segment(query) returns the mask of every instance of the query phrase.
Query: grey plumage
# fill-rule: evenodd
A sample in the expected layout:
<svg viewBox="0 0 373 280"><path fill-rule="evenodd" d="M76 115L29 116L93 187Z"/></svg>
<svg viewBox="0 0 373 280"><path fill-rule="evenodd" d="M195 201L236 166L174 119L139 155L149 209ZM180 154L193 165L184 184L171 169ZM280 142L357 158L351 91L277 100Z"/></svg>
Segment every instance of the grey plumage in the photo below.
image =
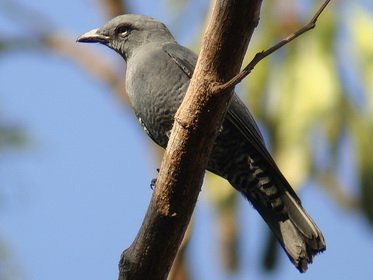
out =
<svg viewBox="0 0 373 280"><path fill-rule="evenodd" d="M272 230L292 262L302 272L307 271L307 264L312 262L315 255L325 250L325 242L321 232L303 208L300 200L280 171L267 150L259 130L249 111L238 96L234 94L220 133L213 148L207 169L212 172L228 180L232 186L248 198ZM197 60L197 55L188 49L179 45L165 25L151 18L138 15L122 15L113 19L101 28L86 33L77 39L78 42L99 42L113 49L121 55L127 63L126 80L126 90L132 107L146 133L159 145L165 148L167 144L169 133L173 124L173 118L185 94Z"/></svg>

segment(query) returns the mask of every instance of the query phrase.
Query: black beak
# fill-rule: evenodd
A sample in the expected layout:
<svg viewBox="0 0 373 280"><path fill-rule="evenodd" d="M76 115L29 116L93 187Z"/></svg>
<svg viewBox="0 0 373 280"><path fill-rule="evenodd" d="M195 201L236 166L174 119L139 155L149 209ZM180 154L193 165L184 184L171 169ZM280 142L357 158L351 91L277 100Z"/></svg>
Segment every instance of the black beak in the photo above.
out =
<svg viewBox="0 0 373 280"><path fill-rule="evenodd" d="M95 29L85 33L78 38L77 38L76 42L87 43L99 43L106 44L108 43L110 38L109 36L104 34L100 34L99 29Z"/></svg>

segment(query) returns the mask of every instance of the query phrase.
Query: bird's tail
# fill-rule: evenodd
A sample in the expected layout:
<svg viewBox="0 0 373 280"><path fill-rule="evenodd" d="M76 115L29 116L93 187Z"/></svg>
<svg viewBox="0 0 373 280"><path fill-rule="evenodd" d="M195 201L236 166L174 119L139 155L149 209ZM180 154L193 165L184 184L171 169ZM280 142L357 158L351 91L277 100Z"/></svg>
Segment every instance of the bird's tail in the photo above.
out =
<svg viewBox="0 0 373 280"><path fill-rule="evenodd" d="M285 188L284 190L279 192L280 194L278 198L280 202L275 205L269 205L267 206L255 199L249 198L260 214L269 226L287 254L292 263L295 265L300 272L304 272L307 270L308 264L312 262L315 255L325 250L326 246L324 238L321 232L311 218L302 207L300 200L291 193ZM278 189L273 184L272 187Z"/></svg>

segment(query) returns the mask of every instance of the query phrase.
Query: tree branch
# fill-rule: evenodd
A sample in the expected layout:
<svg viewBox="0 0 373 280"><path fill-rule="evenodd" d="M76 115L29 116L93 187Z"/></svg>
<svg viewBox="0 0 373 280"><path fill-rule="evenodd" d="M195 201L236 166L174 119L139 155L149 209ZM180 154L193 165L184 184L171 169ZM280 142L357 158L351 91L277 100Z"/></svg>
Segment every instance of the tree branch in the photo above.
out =
<svg viewBox="0 0 373 280"><path fill-rule="evenodd" d="M231 90L217 88L213 86L228 81L238 73L251 36L258 23L261 0L234 0L230 1L216 0L214 6L213 13L205 34L201 51L193 77L183 102L175 116L175 121L163 160L155 189L143 223L132 245L123 252L119 266L119 279L144 279L161 280L166 279L192 214L203 180L204 174L213 144L223 119L232 94Z"/></svg>
<svg viewBox="0 0 373 280"><path fill-rule="evenodd" d="M126 3L128 1L116 0L99 0L99 3L101 3L101 7L104 12L105 12L105 16L109 19L119 15L128 13L128 11Z"/></svg>
<svg viewBox="0 0 373 280"><path fill-rule="evenodd" d="M330 0L325 0L325 1L308 24L307 24L297 31L282 40L270 48L264 51L257 53L248 65L237 75L227 83L221 85L217 85L221 90L226 89L233 89L233 87L239 83L248 75L249 75L254 68L260 61L279 49L292 41L303 34L312 29L316 26L316 23L320 15L326 7L329 4Z"/></svg>
<svg viewBox="0 0 373 280"><path fill-rule="evenodd" d="M44 47L53 52L66 57L84 69L89 73L114 89L117 94L123 101L127 102L127 97L124 88L123 73L117 74L112 65L99 53L90 49L85 46L77 46L75 42L76 35L71 35L70 32L63 30L56 25L48 16L44 14L19 4L16 2L6 3L4 7L5 12L12 18L26 31L25 34L36 34L32 38L27 36L15 38L1 38L0 45L3 51L36 50L41 51ZM114 10L114 5L120 11L125 11L125 3L118 0L101 0L111 6L107 10Z"/></svg>

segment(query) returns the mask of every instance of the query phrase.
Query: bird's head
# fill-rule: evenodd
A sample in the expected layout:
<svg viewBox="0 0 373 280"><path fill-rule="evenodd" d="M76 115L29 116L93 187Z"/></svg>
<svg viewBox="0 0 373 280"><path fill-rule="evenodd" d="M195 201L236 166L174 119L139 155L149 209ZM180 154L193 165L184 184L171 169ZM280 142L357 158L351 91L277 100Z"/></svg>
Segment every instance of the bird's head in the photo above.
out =
<svg viewBox="0 0 373 280"><path fill-rule="evenodd" d="M171 42L175 42L175 40L170 32L164 24L152 18L140 15L126 14L114 18L108 22L101 28L95 29L81 35L77 40L77 42L88 43L101 43L113 49L123 56L126 61L139 47L149 43L162 44Z"/></svg>

